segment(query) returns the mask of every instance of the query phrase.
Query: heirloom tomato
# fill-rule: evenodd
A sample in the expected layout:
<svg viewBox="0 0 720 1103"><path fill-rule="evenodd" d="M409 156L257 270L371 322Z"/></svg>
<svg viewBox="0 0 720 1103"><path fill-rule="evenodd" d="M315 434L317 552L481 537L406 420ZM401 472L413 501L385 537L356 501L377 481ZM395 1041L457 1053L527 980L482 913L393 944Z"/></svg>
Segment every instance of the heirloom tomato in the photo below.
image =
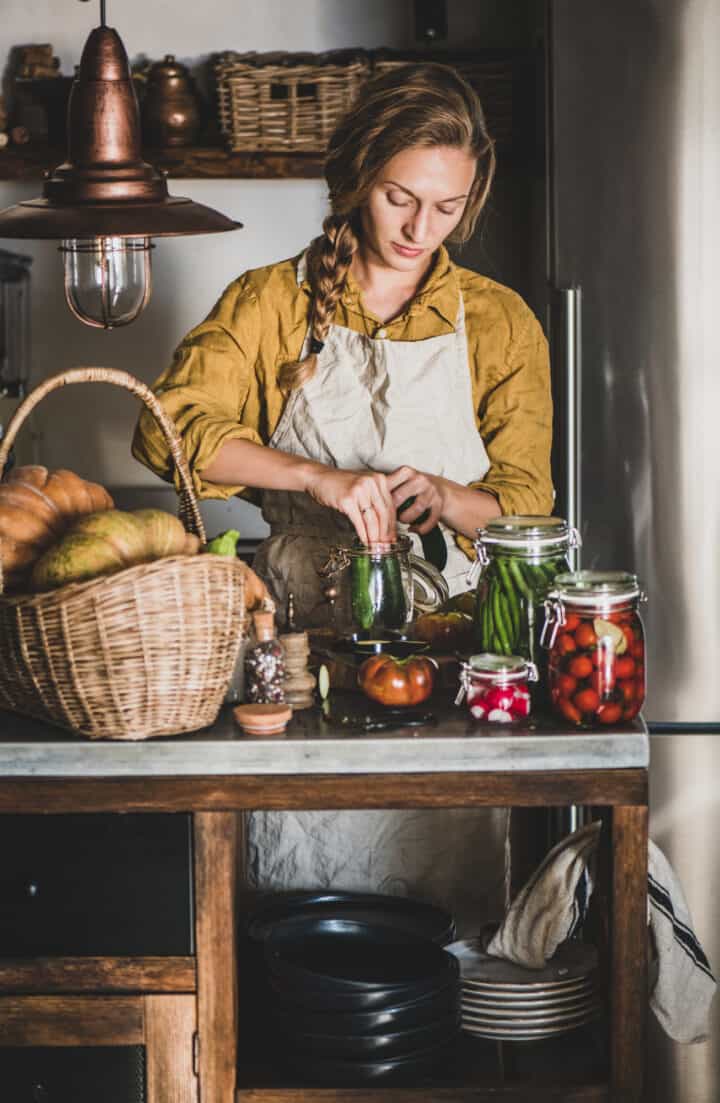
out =
<svg viewBox="0 0 720 1103"><path fill-rule="evenodd" d="M367 696L385 706L398 707L414 706L426 700L432 694L437 666L429 659L419 655L411 656L405 659L397 659L388 654L376 654L365 660L358 671L358 684Z"/></svg>

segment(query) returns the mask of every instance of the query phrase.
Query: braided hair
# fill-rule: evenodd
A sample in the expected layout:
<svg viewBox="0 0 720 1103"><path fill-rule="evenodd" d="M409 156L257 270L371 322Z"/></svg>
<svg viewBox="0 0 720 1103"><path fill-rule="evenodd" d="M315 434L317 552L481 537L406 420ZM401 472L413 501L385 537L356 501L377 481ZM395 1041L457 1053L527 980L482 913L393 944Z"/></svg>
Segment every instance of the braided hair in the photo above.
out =
<svg viewBox="0 0 720 1103"><path fill-rule="evenodd" d="M312 295L309 354L303 359L280 368L279 383L287 392L301 386L312 377L346 283L352 259L359 246L360 214L380 171L394 156L408 148L443 146L464 149L476 158L475 176L461 220L448 240L464 243L471 236L490 191L495 168L494 144L488 133L481 104L474 90L454 69L434 62L400 65L370 80L338 125L329 141L325 167L332 213L323 222L323 233L310 244L307 256L307 271Z"/></svg>

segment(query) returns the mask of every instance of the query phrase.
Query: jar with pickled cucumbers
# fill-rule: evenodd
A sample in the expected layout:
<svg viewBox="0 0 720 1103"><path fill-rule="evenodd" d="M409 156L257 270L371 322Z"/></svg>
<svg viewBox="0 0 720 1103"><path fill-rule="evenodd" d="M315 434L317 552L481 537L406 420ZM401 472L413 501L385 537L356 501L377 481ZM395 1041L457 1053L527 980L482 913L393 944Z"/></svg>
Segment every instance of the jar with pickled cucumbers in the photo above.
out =
<svg viewBox="0 0 720 1103"><path fill-rule="evenodd" d="M376 543L368 547L358 542L348 546L333 546L330 551L330 557L318 573L325 582L324 591L332 610L332 624L340 635L350 635L366 638L387 632L403 633L413 616L413 577L410 558L411 539L401 535L395 543Z"/></svg>
<svg viewBox="0 0 720 1103"><path fill-rule="evenodd" d="M639 714L645 699L645 636L638 606L643 597L635 574L618 571L578 571L558 575L548 599L544 644L549 653L548 678L552 710L574 726L591 728L629 722Z"/></svg>
<svg viewBox="0 0 720 1103"><path fill-rule="evenodd" d="M558 574L570 570L569 552L580 544L577 533L561 517L529 516L504 516L493 520L478 535L476 542L478 579L475 612L476 641L481 652L505 655L517 655L538 666L542 679L545 655L539 645L545 613L544 602Z"/></svg>

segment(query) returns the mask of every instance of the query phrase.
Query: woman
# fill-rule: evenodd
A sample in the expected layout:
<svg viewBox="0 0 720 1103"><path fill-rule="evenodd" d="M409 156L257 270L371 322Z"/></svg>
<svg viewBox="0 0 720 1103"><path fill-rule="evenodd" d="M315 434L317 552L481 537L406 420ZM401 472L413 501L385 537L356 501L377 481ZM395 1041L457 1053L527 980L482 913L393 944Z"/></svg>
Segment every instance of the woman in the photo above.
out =
<svg viewBox="0 0 720 1103"><path fill-rule="evenodd" d="M247 273L229 286L207 319L186 337L155 389L180 431L199 496L224 498L258 488L271 533L253 563L275 594L281 612L291 590L300 623L320 621L323 607L318 571L330 546L356 535L365 543L393 540L400 523L418 539L439 524L447 546L446 578L452 594L465 589L472 537L489 519L507 513L549 513L553 503L550 477L551 405L546 341L537 320L515 292L452 263L443 242L468 240L489 194L496 159L476 94L452 69L430 64L404 66L371 81L331 137L326 163L331 209L321 234L300 257ZM451 898L469 853L473 872L470 896L478 903L477 858L467 836L484 817L445 812L442 832L433 813L344 813L342 829L322 814L253 816L250 837L256 877L260 884L320 883L402 891L426 879L425 891ZM141 416L133 454L167 479L172 474L167 448L149 415ZM416 856L397 863L409 831Z"/></svg>

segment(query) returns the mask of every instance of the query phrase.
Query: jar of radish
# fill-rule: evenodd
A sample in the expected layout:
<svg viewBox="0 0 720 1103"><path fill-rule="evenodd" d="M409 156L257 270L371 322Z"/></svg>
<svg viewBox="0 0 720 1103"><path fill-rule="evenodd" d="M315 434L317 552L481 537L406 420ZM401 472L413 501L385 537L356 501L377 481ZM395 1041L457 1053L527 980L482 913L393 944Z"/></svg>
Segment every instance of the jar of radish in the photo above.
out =
<svg viewBox="0 0 720 1103"><path fill-rule="evenodd" d="M467 663L461 664L460 679L460 690L454 702L459 705L464 700L473 719L490 723L517 724L527 721L531 710L529 683L537 681L538 677L537 669L533 663L520 656L510 656L482 653L470 657Z"/></svg>

